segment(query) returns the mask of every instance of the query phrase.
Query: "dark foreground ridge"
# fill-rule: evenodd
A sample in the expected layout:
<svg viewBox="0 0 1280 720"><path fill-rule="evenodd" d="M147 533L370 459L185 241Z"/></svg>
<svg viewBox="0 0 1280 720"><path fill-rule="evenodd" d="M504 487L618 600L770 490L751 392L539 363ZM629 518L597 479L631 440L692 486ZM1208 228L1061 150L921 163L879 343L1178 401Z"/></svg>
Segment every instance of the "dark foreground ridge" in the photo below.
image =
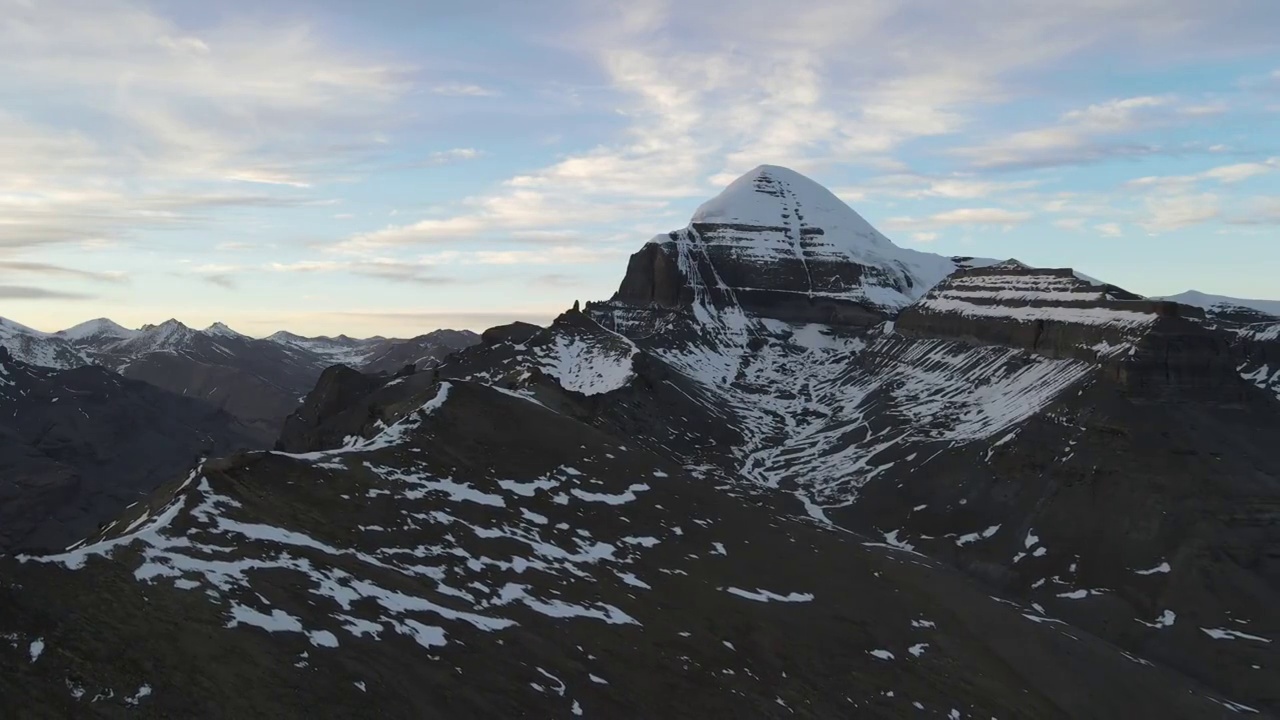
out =
<svg viewBox="0 0 1280 720"><path fill-rule="evenodd" d="M24 717L98 717L1093 718L1274 716L1280 709L1280 454L1280 403L1269 384L1274 354L1264 327L1176 303L1151 301L1067 270L907 254L789 170L761 167L699 210L691 231L646 245L640 266L664 267L649 285L633 264L615 298L566 312L545 329L520 323L491 329L432 369L378 375L331 367L288 421L275 449L203 461L66 553L0 558L0 714Z"/></svg>

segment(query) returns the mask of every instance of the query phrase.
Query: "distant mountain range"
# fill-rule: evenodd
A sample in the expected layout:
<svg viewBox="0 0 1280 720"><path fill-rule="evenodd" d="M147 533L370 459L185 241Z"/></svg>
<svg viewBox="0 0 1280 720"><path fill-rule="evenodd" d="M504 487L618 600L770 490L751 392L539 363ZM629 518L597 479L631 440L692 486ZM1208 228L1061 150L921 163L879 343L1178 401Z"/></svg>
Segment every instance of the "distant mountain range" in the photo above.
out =
<svg viewBox="0 0 1280 720"><path fill-rule="evenodd" d="M820 184L786 168L761 166L697 210L689 224L645 242L631 257L613 297L567 310L547 327L516 323L489 329L426 372L367 373L339 365L319 372L272 447L194 462L63 552L0 557L0 715L160 717L1213 718L1280 714L1275 646L1280 639L1280 318L1245 301L1186 302L1144 297L1070 269L1031 267L1015 259L952 258L898 248ZM186 331L175 323L126 336L102 323L75 334L115 337L100 351L64 339L72 350L214 397L218 357L252 358L273 368L318 356L317 338L231 338L224 329ZM238 376L259 378L251 394L277 383L246 358ZM348 339L325 339L322 364L353 350Z"/></svg>
<svg viewBox="0 0 1280 720"><path fill-rule="evenodd" d="M439 330L409 339L304 337L282 331L261 340L238 333L220 322L198 331L174 319L130 330L106 318L94 319L55 333L44 333L0 317L0 347L6 347L13 358L31 365L62 369L91 366L104 367L180 395L202 399L232 414L257 432L259 446L269 446L278 436L283 419L292 412L326 367L341 364L367 372L395 372L410 364L418 368L430 366L451 352L477 342L479 336L469 331Z"/></svg>
<svg viewBox="0 0 1280 720"><path fill-rule="evenodd" d="M1216 315L1236 314L1244 319L1256 312L1257 321L1263 322L1280 317L1280 300L1261 300L1236 298L1218 295L1213 295L1191 290L1177 295L1161 297L1156 299L1171 301L1202 308Z"/></svg>

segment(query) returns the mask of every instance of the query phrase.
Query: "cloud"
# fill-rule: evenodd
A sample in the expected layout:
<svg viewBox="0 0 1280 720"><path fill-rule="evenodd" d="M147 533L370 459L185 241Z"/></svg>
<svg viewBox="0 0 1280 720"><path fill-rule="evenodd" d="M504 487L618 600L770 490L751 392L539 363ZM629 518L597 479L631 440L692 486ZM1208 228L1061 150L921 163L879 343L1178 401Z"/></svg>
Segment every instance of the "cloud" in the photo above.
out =
<svg viewBox="0 0 1280 720"><path fill-rule="evenodd" d="M1094 229L1103 236L1108 237L1119 237L1123 235L1123 232L1117 223L1102 223L1094 226Z"/></svg>
<svg viewBox="0 0 1280 720"><path fill-rule="evenodd" d="M252 243L240 242L224 242L214 246L215 251L226 252L232 252L243 251L252 249L256 246Z"/></svg>
<svg viewBox="0 0 1280 720"><path fill-rule="evenodd" d="M1138 224L1149 232L1156 233L1175 230L1203 223L1218 218L1221 214L1221 207L1219 197L1213 194L1206 193L1197 195L1181 195L1153 197L1145 199L1145 217Z"/></svg>
<svg viewBox="0 0 1280 720"><path fill-rule="evenodd" d="M428 286L439 286L457 283L459 279L438 274L431 274L426 272L427 267L395 263L361 263L349 267L349 273L395 282L416 284Z"/></svg>
<svg viewBox="0 0 1280 720"><path fill-rule="evenodd" d="M1184 54L1192 49L1265 48L1275 44L1257 25L1276 16L1271 10L1238 6L1211 9L1191 0L1121 0L1083 5L1042 0L1008 5L957 3L925 6L906 0L797 6L780 0L749 0L728 13L715 2L638 0L626 3L585 3L586 20L570 16L558 19L557 45L597 68L606 86L572 94L574 106L599 111L599 122L622 125L598 144L571 152L550 163L513 173L506 181L422 220L351 236L331 249L358 254L388 247L507 237L514 231L558 232L637 217L669 217L682 225L672 208L705 195L759 163L784 164L822 179L831 168L852 164L879 169L902 168L892 154L920 139L956 137L985 119L982 112L1019 96L1029 75L1089 52L1141 46L1150 59ZM1022 168L1140 156L1164 151L1147 140L1120 137L1161 122L1191 122L1216 102L1151 95L1105 100L1062 113L1055 124L960 148L954 156L979 169ZM971 177L937 177L900 188L876 187L844 197L865 197L877 191L907 196L976 200L1032 186L998 184Z"/></svg>
<svg viewBox="0 0 1280 720"><path fill-rule="evenodd" d="M928 228L932 227L962 225L1015 225L1025 222L1033 217L1032 212L1016 211L998 208L960 208L941 212L923 218L901 217L888 218L884 224L886 228L897 229Z"/></svg>
<svg viewBox="0 0 1280 720"><path fill-rule="evenodd" d="M1280 166L1280 158L1273 158L1265 163L1241 163L1213 168L1203 173L1204 177L1224 183L1232 183L1244 181L1250 178L1269 173Z"/></svg>
<svg viewBox="0 0 1280 720"><path fill-rule="evenodd" d="M129 277L123 273L114 271L91 271L40 262L0 260L0 275L17 273L34 274L72 279L87 280L97 282L120 283L129 282Z"/></svg>
<svg viewBox="0 0 1280 720"><path fill-rule="evenodd" d="M1169 122L1171 106L1176 109L1176 98L1169 96L1138 96L1113 99L1064 113L1056 124L1019 132L983 144L951 149L950 154L967 160L972 167L983 169L1020 169L1089 163L1119 157L1132 157L1161 152L1158 146L1135 141L1121 142L1105 139L1109 136L1129 133Z"/></svg>
<svg viewBox="0 0 1280 720"><path fill-rule="evenodd" d="M561 288L578 286L582 284L582 280L580 277L563 273L548 273L535 276L530 280L533 284L551 287Z"/></svg>
<svg viewBox="0 0 1280 720"><path fill-rule="evenodd" d="M427 165L442 165L480 158L485 154L481 151L473 148L453 148L448 150L433 152L428 158L425 163Z"/></svg>
<svg viewBox="0 0 1280 720"><path fill-rule="evenodd" d="M607 223L662 210L664 203L620 198L608 202L594 201L587 197L560 196L533 190L515 190L507 193L471 198L463 202L466 212L441 218L431 218L405 225L392 225L377 231L357 234L328 248L330 252L362 254L388 247L453 243L468 238L499 235L507 238L540 240L557 234L563 236L575 233L574 226Z"/></svg>
<svg viewBox="0 0 1280 720"><path fill-rule="evenodd" d="M1280 198L1274 197L1254 197L1244 200L1241 207L1231 214L1227 220L1228 224L1245 226L1256 225L1261 226L1280 225Z"/></svg>
<svg viewBox="0 0 1280 720"><path fill-rule="evenodd" d="M853 187L844 187L833 190L836 195L854 201L875 197L911 199L938 198L962 200L973 200L1030 189L1042 184L1042 180L995 181L957 175L947 176L930 176L911 173L893 173L873 178L864 184Z"/></svg>
<svg viewBox="0 0 1280 720"><path fill-rule="evenodd" d="M6 285L0 285L0 298L6 299L25 300L31 299L82 300L93 299L95 296L76 292L60 291L28 286Z"/></svg>
<svg viewBox="0 0 1280 720"><path fill-rule="evenodd" d="M205 275L201 278L208 283L226 289L233 289L237 287L236 279L226 274L212 274Z"/></svg>
<svg viewBox="0 0 1280 720"><path fill-rule="evenodd" d="M917 232L910 235L911 239L916 242L921 243L928 243L932 242L938 238L939 234L935 232Z"/></svg>
<svg viewBox="0 0 1280 720"><path fill-rule="evenodd" d="M1071 230L1081 230L1087 221L1083 218L1064 218L1062 219L1054 220L1053 225L1062 229Z"/></svg>
<svg viewBox="0 0 1280 720"><path fill-rule="evenodd" d="M23 70L0 77L0 94L27 99L0 112L0 246L27 247L60 243L119 240L153 228L183 228L215 221L197 213L199 208L284 206L290 202L267 195L230 193L220 188L230 182L251 184L267 193L293 193L338 175L379 147L375 130L387 124L386 110L407 90L408 67L345 49L304 25L256 22L185 27L141 5L123 0L78 3L72 12L43 3L5 3L6 22L0 23L0 64Z"/></svg>
<svg viewBox="0 0 1280 720"><path fill-rule="evenodd" d="M1184 175L1154 176L1145 176L1128 181L1125 185L1131 188L1149 188L1183 192L1200 182L1213 181L1223 184L1233 184L1273 172L1280 167L1280 158L1270 158L1265 161L1257 162L1239 163L1215 167L1200 173Z"/></svg>
<svg viewBox="0 0 1280 720"><path fill-rule="evenodd" d="M430 88L431 92L438 95L458 97L491 97L499 95L498 91L476 85L464 83L451 82L436 85Z"/></svg>

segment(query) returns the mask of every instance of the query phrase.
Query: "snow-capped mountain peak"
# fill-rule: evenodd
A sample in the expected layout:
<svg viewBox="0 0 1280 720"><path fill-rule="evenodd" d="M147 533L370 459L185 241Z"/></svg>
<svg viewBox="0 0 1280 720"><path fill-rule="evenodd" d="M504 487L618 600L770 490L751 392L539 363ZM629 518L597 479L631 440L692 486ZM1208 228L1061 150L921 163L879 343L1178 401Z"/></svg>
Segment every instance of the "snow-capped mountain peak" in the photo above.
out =
<svg viewBox="0 0 1280 720"><path fill-rule="evenodd" d="M190 341L197 332L175 319L171 318L158 325L144 325L136 336L123 341L116 345L116 349L127 350L129 354L134 355L152 352L173 352L180 349Z"/></svg>
<svg viewBox="0 0 1280 720"><path fill-rule="evenodd" d="M735 180L718 195L700 206L693 215L691 223L737 224L795 229L798 236L808 235L803 231L819 229L826 244L857 257L872 251L892 255L897 249L889 240L842 200L820 184L788 168L770 165L761 165Z"/></svg>
<svg viewBox="0 0 1280 720"><path fill-rule="evenodd" d="M140 331L128 329L107 318L96 318L78 324L69 328L59 331L55 334L73 342L80 342L90 340L117 339L126 339L138 335Z"/></svg>
<svg viewBox="0 0 1280 720"><path fill-rule="evenodd" d="M686 228L657 237L633 256L615 301L628 306L701 307L727 308L735 306L764 317L782 320L861 326L874 325L917 299L956 269L989 265L997 260L949 257L900 248L826 188L791 169L763 164L734 181L717 196L699 207Z"/></svg>
<svg viewBox="0 0 1280 720"><path fill-rule="evenodd" d="M209 335L234 338L245 338L246 336L232 329L222 322L215 322L205 328L202 332Z"/></svg>

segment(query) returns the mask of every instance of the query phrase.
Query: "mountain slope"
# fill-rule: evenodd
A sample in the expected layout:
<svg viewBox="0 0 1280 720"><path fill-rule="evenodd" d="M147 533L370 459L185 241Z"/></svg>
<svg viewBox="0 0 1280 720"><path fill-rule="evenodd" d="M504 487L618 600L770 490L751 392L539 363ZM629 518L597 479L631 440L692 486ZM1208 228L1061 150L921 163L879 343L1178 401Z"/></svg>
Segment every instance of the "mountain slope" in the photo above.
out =
<svg viewBox="0 0 1280 720"><path fill-rule="evenodd" d="M254 431L259 447L269 446L278 434L283 418L296 407L301 398L314 383L319 371L317 358L275 343L251 338L228 330L198 331L172 319L160 324L144 326L138 333L124 339L96 345L93 350L95 362L116 370L126 377L144 381L175 394L202 399L238 418Z"/></svg>
<svg viewBox="0 0 1280 720"><path fill-rule="evenodd" d="M98 523L117 516L129 504L145 499L154 489L203 455L225 453L251 445L251 432L225 413L194 399L175 396L144 383L128 380L97 366L58 370L20 363L0 347L0 553L15 548L62 548L92 532Z"/></svg>
<svg viewBox="0 0 1280 720"><path fill-rule="evenodd" d="M895 550L869 546L855 536L792 520L777 505L745 503L685 476L681 467L530 402L477 384L441 383L418 409L369 442L343 451L302 455L257 454L201 467L175 492L124 520L137 528L58 555L23 561L11 570L25 592L0 588L0 629L17 639L13 651L0 645L5 703L85 712L97 696L104 710L129 703L152 715L202 713L283 717L566 716L897 716L911 712L1043 718L1086 714L1218 717L1223 702L1178 674L1128 658L1025 607L993 599L957 573ZM82 606L78 589L113 588L113 602ZM58 577L61 594L38 589L45 574Z"/></svg>

